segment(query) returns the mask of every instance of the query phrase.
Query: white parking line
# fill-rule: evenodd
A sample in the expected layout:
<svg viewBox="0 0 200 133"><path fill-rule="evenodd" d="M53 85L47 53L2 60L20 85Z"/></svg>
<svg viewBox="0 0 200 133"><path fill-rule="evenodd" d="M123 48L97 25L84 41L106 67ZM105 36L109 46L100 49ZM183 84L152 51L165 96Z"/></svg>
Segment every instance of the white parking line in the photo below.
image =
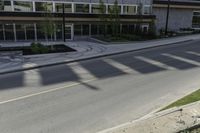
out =
<svg viewBox="0 0 200 133"><path fill-rule="evenodd" d="M153 60L145 57L139 56L134 57L140 60L144 61L150 64L152 64L165 69L172 70L177 70L175 67L169 66L166 64L162 63L158 61Z"/></svg>
<svg viewBox="0 0 200 133"><path fill-rule="evenodd" d="M191 51L187 51L187 53L198 56L200 56L200 53L195 52Z"/></svg>
<svg viewBox="0 0 200 133"><path fill-rule="evenodd" d="M0 105L7 103L16 101L32 97L37 96L39 95L48 93L64 89L79 85L83 83L87 83L95 80L97 79L89 79L91 80L82 81L82 83L74 83L69 85L56 88L44 91L43 91L36 93L31 94L22 96L15 98L4 101L2 101L1 100Z"/></svg>
<svg viewBox="0 0 200 133"><path fill-rule="evenodd" d="M84 81L84 80L91 79L95 79L96 77L89 71L83 67L77 62L73 63L69 64L71 65L67 65L71 68L69 69L72 69L75 74L76 72L76 75L80 77L80 79Z"/></svg>
<svg viewBox="0 0 200 133"><path fill-rule="evenodd" d="M33 84L38 85L42 84L41 83L41 77L37 69L34 70L24 71L24 78L25 76L24 80L24 84L27 86L29 86Z"/></svg>
<svg viewBox="0 0 200 133"><path fill-rule="evenodd" d="M116 68L117 68L123 72L130 74L139 74L139 72L138 72L134 70L132 70L134 69L130 67L122 64L118 62L111 59L104 59L105 62L111 65Z"/></svg>
<svg viewBox="0 0 200 133"><path fill-rule="evenodd" d="M170 54L165 53L161 55L167 56L171 58L172 58L183 61L187 63L194 64L192 65L200 66L200 63L196 61L188 59L178 56Z"/></svg>

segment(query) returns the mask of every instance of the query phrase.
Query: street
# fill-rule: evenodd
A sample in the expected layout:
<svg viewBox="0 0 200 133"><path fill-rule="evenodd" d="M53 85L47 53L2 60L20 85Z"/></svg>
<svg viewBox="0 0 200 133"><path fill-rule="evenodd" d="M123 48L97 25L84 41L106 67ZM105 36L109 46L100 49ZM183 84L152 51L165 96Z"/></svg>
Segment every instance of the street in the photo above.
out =
<svg viewBox="0 0 200 133"><path fill-rule="evenodd" d="M185 42L181 44L177 44L143 50L142 51L134 52L85 61L30 70L28 71L0 75L0 132L3 133L92 133L116 126L123 123L140 118L157 109L163 107L173 101L191 92L200 88L200 40Z"/></svg>

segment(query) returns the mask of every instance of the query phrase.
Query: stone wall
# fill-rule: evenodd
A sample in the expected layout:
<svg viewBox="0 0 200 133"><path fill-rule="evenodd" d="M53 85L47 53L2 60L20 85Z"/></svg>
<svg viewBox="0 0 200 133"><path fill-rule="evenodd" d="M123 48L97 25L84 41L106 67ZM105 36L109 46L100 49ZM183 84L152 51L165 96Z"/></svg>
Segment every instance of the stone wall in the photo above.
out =
<svg viewBox="0 0 200 133"><path fill-rule="evenodd" d="M191 9L178 9L172 8L174 9L170 9L169 16L169 26L168 24L169 30L175 31L177 31L181 28L191 28L192 26L193 10ZM158 31L165 28L166 20L167 8L155 8L154 6L153 10L153 14L156 15L156 26Z"/></svg>

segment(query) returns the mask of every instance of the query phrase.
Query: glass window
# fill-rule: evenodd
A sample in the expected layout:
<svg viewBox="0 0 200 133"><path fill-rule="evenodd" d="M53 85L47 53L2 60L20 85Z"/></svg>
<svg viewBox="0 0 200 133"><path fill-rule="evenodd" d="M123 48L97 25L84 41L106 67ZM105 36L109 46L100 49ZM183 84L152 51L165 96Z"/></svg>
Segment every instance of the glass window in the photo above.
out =
<svg viewBox="0 0 200 133"><path fill-rule="evenodd" d="M130 34L134 34L136 29L136 27L133 23L132 25L129 25L129 32Z"/></svg>
<svg viewBox="0 0 200 133"><path fill-rule="evenodd" d="M113 31L112 26L114 25L107 25L107 34L108 34L112 35L113 33L113 32L112 29Z"/></svg>
<svg viewBox="0 0 200 133"><path fill-rule="evenodd" d="M0 23L0 40L4 40L3 27L2 23L1 25Z"/></svg>
<svg viewBox="0 0 200 133"><path fill-rule="evenodd" d="M200 10L199 12L197 11L196 11L192 14L195 16L200 16Z"/></svg>
<svg viewBox="0 0 200 133"><path fill-rule="evenodd" d="M16 26L16 36L17 40L25 40L25 25L23 24L16 24L15 28Z"/></svg>
<svg viewBox="0 0 200 133"><path fill-rule="evenodd" d="M193 24L200 24L200 17L197 16L193 16Z"/></svg>
<svg viewBox="0 0 200 133"><path fill-rule="evenodd" d="M105 33L105 25L100 25L98 26L99 30L99 34L102 35ZM108 25L107 32L109 35L109 27L110 27L112 26Z"/></svg>
<svg viewBox="0 0 200 133"><path fill-rule="evenodd" d="M56 3L55 6L56 12L63 12L63 4L61 3ZM72 11L72 4L66 4L68 3L64 4L65 9L64 9L66 13L71 13Z"/></svg>
<svg viewBox="0 0 200 133"><path fill-rule="evenodd" d="M5 31L5 39L8 40L14 40L14 35L13 24L6 24L4 25Z"/></svg>
<svg viewBox="0 0 200 133"><path fill-rule="evenodd" d="M129 32L129 26L127 25L122 25L122 33L124 34L128 34Z"/></svg>
<svg viewBox="0 0 200 133"><path fill-rule="evenodd" d="M82 25L82 35L87 35L88 37L89 33L89 25L88 24L86 25Z"/></svg>
<svg viewBox="0 0 200 133"><path fill-rule="evenodd" d="M1 0L0 3L0 11L12 11L11 2L9 1L3 1Z"/></svg>
<svg viewBox="0 0 200 133"><path fill-rule="evenodd" d="M200 11L198 12L199 11L195 11L193 14L192 27L195 28L200 28Z"/></svg>
<svg viewBox="0 0 200 133"><path fill-rule="evenodd" d="M32 2L18 1L14 1L14 10L17 11L23 11L28 12L33 11L33 3Z"/></svg>
<svg viewBox="0 0 200 133"><path fill-rule="evenodd" d="M49 2L35 2L35 10L38 11L44 12L47 11L52 12L53 10L53 4Z"/></svg>
<svg viewBox="0 0 200 133"><path fill-rule="evenodd" d="M142 25L142 32L146 34L147 32L148 34L149 26L147 23L146 25Z"/></svg>
<svg viewBox="0 0 200 133"><path fill-rule="evenodd" d="M124 6L123 9L123 13L126 14L136 14L137 12L137 6Z"/></svg>
<svg viewBox="0 0 200 133"><path fill-rule="evenodd" d="M35 38L35 34L34 25L32 24L26 24L25 27L27 40L34 40Z"/></svg>
<svg viewBox="0 0 200 133"><path fill-rule="evenodd" d="M135 32L135 25L133 24L123 24L122 27L122 33L125 34L134 34Z"/></svg>
<svg viewBox="0 0 200 133"><path fill-rule="evenodd" d="M74 34L77 35L82 35L82 32L81 25L74 25Z"/></svg>
<svg viewBox="0 0 200 133"><path fill-rule="evenodd" d="M75 4L75 12L78 13L89 13L89 4Z"/></svg>
<svg viewBox="0 0 200 133"><path fill-rule="evenodd" d="M65 39L72 39L72 29L70 25L65 25Z"/></svg>
<svg viewBox="0 0 200 133"><path fill-rule="evenodd" d="M91 25L91 34L93 35L97 35L98 33L98 25Z"/></svg>
<svg viewBox="0 0 200 133"><path fill-rule="evenodd" d="M45 25L42 24L37 24L37 39L40 40L44 40L45 38L45 34L43 26Z"/></svg>
<svg viewBox="0 0 200 133"><path fill-rule="evenodd" d="M108 10L109 14L114 8L114 5L108 5ZM118 10L120 14L121 12L121 6L118 6Z"/></svg>
<svg viewBox="0 0 200 133"><path fill-rule="evenodd" d="M91 12L96 14L100 13L100 6L96 4L93 4L91 8ZM106 9L106 6L103 8ZM106 12L106 11L105 10L105 12Z"/></svg>
<svg viewBox="0 0 200 133"><path fill-rule="evenodd" d="M53 12L53 4L49 2L45 2L46 4L46 10L50 12Z"/></svg>
<svg viewBox="0 0 200 133"><path fill-rule="evenodd" d="M62 25L63 24L57 24L56 27L56 39L59 40L63 39L63 33L62 28L63 30Z"/></svg>

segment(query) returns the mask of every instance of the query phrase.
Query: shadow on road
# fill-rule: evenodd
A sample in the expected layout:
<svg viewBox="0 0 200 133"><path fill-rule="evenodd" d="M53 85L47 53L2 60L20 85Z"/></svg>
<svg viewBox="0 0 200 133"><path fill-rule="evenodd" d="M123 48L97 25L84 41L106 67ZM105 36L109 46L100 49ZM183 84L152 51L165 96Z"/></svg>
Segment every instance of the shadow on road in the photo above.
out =
<svg viewBox="0 0 200 133"><path fill-rule="evenodd" d="M78 64L81 69L76 70L72 69L74 66L66 65L61 65L49 67L41 68L37 70L41 85L44 86L62 83L69 82L76 82L80 83L88 88L92 90L99 90L101 89L84 82L84 75L88 75L97 79L103 79L130 74L125 72L122 67L120 70L120 66L121 66L126 66L134 71L136 71L140 74L150 74L158 72L169 71L168 67L183 71L189 69L195 68L200 66L200 47L197 43L193 43L187 44L179 46L173 46L159 49L159 48L136 53L129 53L121 55L113 56L108 59L115 61L119 66L114 65L108 62L104 61L104 58L96 60L90 60L82 62L78 62ZM0 89L21 88L27 86L23 83L28 79L26 76L32 76L31 73L28 75L21 72L16 73L4 75L0 76ZM139 56L141 58L135 58ZM34 79L32 79L34 84Z"/></svg>

